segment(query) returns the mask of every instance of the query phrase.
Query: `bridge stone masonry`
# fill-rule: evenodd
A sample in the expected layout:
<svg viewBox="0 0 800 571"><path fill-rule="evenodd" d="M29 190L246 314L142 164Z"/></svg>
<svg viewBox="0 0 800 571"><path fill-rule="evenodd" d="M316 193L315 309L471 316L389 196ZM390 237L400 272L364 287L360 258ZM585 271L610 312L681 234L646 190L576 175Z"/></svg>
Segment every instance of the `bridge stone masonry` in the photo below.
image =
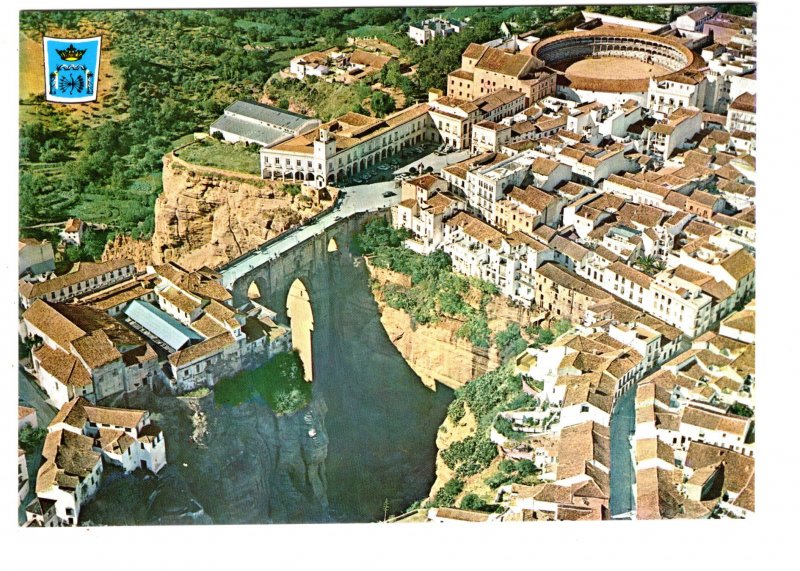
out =
<svg viewBox="0 0 800 571"><path fill-rule="evenodd" d="M276 312L279 320L286 321L286 301L289 290L296 278L303 282L312 300L316 297L313 292L324 289L326 276L324 270L325 258L347 248L352 234L358 231L365 222L377 217L386 217L386 213L365 212L356 214L338 221L318 233L307 236L290 231L277 239L266 248L240 258L220 270L223 276L223 285L232 292L234 305L239 307L247 303L251 285L255 283L263 305ZM338 247L329 253L329 245L332 239Z"/></svg>
<svg viewBox="0 0 800 571"><path fill-rule="evenodd" d="M298 349L305 368L305 377L308 382L314 379L313 352L314 314L330 314L327 307L319 306L330 298L325 293L329 288L330 273L327 268L328 257L341 255L348 250L352 236L369 220L388 217L388 206L400 198L396 196L384 197L387 185L381 183L348 189L343 195L343 200L335 207L303 225L281 235L258 248L230 262L219 269L223 285L232 292L234 307L242 307L251 298L276 313L278 323L288 323L291 328L293 348Z"/></svg>

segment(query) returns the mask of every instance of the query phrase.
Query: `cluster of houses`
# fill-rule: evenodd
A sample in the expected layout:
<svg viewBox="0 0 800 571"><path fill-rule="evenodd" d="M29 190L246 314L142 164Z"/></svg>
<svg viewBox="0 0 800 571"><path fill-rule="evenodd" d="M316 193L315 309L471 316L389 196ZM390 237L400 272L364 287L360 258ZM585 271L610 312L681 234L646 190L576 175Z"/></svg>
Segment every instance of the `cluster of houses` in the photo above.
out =
<svg viewBox="0 0 800 571"><path fill-rule="evenodd" d="M147 411L110 408L95 405L105 398L144 388L179 393L206 386L290 348L290 331L272 321L276 314L252 300L237 310L231 305L232 295L221 285L221 275L205 267L191 272L172 262L137 273L129 259L97 263L81 263L68 274L34 282L19 280L21 315L19 332L31 353L20 363L33 375L52 406L60 411L47 428L42 464L36 479L34 499L27 505L25 526L51 526L77 525L81 506L94 495L99 485L105 462L122 468L127 473L140 468L157 473L166 462L163 433L151 422ZM18 490L21 504L31 494L26 453L19 449ZM37 425L36 410L20 406L20 428Z"/></svg>
<svg viewBox="0 0 800 571"><path fill-rule="evenodd" d="M715 513L736 518L749 517L755 512L754 439L755 347L755 300L721 322L718 331L710 331L693 340L691 348L665 363L660 370L648 376L639 383L636 394L636 421L632 452L635 470L636 519L689 518L706 518Z"/></svg>
<svg viewBox="0 0 800 571"><path fill-rule="evenodd" d="M493 427L492 438L506 457L534 461L543 484L501 486L496 500L508 510L494 519L609 519L611 413L619 398L631 389L636 391L636 426L631 455L636 472L632 516L641 519L687 517L745 517L754 511L753 472L755 237L755 22L697 8L685 16L698 20L691 34L676 25L663 32L705 42L702 55L708 65L689 79L673 75L667 83L651 81L648 96L621 101L573 100L558 89L533 98L529 88L480 76L482 58L516 60L516 69L529 74L524 52L495 58L486 46L469 45L461 69L449 75L447 96L429 101L429 116L446 115L460 147L473 151L464 161L402 183L401 201L392 208L393 226L409 230L406 247L424 255L439 249L449 253L454 271L488 281L513 302L544 311L550 320L569 319L576 331L545 348L530 348L517 357L516 369L536 403L534 409L500 413L518 434L512 439ZM453 97L453 91L475 98L475 86L495 85L492 94L523 105L504 108L492 118L481 117L476 105ZM737 30L710 45L703 25L716 19ZM448 508L429 515L431 521L471 521L468 513Z"/></svg>
<svg viewBox="0 0 800 571"><path fill-rule="evenodd" d="M124 259L94 264L82 263L73 272L34 284L20 280L21 319L20 336L32 340L31 369L53 404L58 408L77 396L95 402L117 393L132 391L142 387L162 387L176 393L189 391L201 386L212 385L222 373L231 374L259 360L289 349L290 337L288 330L273 321L274 313L253 301L241 309L232 308L232 295L221 285L221 275L207 268L189 271L172 262L149 268L138 275L132 262Z"/></svg>
<svg viewBox="0 0 800 571"><path fill-rule="evenodd" d="M296 56L290 60L290 66L284 74L303 81L308 77L314 77L321 80L334 83L352 84L381 71L389 62L398 60L395 56L372 51L367 51L359 48L346 50L335 47L323 50L314 51Z"/></svg>
<svg viewBox="0 0 800 571"><path fill-rule="evenodd" d="M48 426L42 453L42 462L36 478L35 497L25 508L26 516L24 527L46 527L77 526L82 506L95 495L100 484L105 465L113 465L127 473L142 468L157 474L166 464L166 446L162 430L151 421L149 411L95 406L83 397L75 397L63 405ZM21 452L20 471L24 469L27 479L27 467L23 466L24 456ZM21 501L27 494L23 494L20 490Z"/></svg>

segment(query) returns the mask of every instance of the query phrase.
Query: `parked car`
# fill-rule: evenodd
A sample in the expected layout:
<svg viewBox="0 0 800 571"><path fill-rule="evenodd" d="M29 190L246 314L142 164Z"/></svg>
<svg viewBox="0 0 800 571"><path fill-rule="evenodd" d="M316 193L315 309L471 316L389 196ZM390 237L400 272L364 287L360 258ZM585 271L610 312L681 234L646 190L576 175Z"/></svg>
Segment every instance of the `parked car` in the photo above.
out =
<svg viewBox="0 0 800 571"><path fill-rule="evenodd" d="M396 193L392 191L384 191L386 192L382 193L382 196L386 198L397 195L396 194Z"/></svg>

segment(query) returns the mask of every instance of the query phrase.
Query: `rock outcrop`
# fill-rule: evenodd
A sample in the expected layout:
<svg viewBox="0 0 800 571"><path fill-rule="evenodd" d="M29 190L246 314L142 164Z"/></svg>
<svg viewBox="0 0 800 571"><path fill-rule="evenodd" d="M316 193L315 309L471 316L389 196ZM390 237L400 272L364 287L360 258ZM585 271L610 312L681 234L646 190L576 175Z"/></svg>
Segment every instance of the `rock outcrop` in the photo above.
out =
<svg viewBox="0 0 800 571"><path fill-rule="evenodd" d="M500 366L501 358L494 344L488 349L473 345L469 340L456 335L457 330L463 325L464 321L445 317L434 323L421 325L414 323L412 317L405 311L388 306L383 299L380 286L391 283L407 287L410 283L408 276L368 264L372 278L379 286L373 290L381 315L381 322L392 342L425 385L435 390L436 381L454 389L462 386L471 380ZM511 304L500 296L494 296L487 306L488 324L493 333L503 330L512 322L517 322L522 329L537 318L531 311Z"/></svg>
<svg viewBox="0 0 800 571"><path fill-rule="evenodd" d="M303 187L303 193L294 195L284 192L282 182L264 180L257 176L189 164L172 154L164 156L163 189L155 204L155 229L152 239L152 262L157 264L174 260L190 270L205 265L214 267L246 252L311 217L332 204L333 198L326 193Z"/></svg>
<svg viewBox="0 0 800 571"><path fill-rule="evenodd" d="M147 265L152 264L152 244L150 240L135 240L130 235L117 234L113 239L107 243L102 256L102 261L124 258L129 259L133 261L138 271L143 271Z"/></svg>
<svg viewBox="0 0 800 571"><path fill-rule="evenodd" d="M153 420L164 430L168 463L157 476L108 478L103 481L96 497L87 504L81 514L84 525L161 524L212 523L216 524L281 523L297 522L322 523L330 521L325 464L328 451L328 438L325 423L327 406L323 398L314 397L307 408L291 414L276 416L265 403L247 402L236 406L216 405L213 394L197 400L158 396L151 391L145 389L119 396L112 405L150 410ZM202 441L198 443L195 418L201 413L205 426Z"/></svg>

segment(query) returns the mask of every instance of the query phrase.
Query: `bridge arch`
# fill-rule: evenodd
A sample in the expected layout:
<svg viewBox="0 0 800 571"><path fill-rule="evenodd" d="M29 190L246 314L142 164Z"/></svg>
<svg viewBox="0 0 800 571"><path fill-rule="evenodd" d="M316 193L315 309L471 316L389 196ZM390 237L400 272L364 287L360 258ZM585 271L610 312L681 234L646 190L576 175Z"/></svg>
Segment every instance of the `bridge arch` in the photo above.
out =
<svg viewBox="0 0 800 571"><path fill-rule="evenodd" d="M286 309L290 324L292 339L292 348L298 351L304 366L304 379L309 382L313 381L313 371L312 334L314 327L314 320L309 291L304 282L301 278L295 278L290 287L286 299Z"/></svg>

